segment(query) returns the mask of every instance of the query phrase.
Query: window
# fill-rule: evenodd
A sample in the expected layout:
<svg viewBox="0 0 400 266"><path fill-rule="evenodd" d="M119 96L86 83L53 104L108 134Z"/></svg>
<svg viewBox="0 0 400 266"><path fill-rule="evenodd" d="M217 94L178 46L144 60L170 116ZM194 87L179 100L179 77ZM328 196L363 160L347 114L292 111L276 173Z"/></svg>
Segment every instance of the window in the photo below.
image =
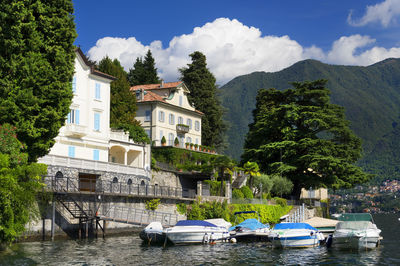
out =
<svg viewBox="0 0 400 266"><path fill-rule="evenodd" d="M74 158L75 156L75 147L73 146L69 146L68 149L68 156Z"/></svg>
<svg viewBox="0 0 400 266"><path fill-rule="evenodd" d="M73 93L76 93L76 76L73 77L72 85L72 89Z"/></svg>
<svg viewBox="0 0 400 266"><path fill-rule="evenodd" d="M98 149L94 149L93 152L93 160L94 160L98 161L99 159L99 150Z"/></svg>
<svg viewBox="0 0 400 266"><path fill-rule="evenodd" d="M150 130L148 129L146 129L145 132L150 139L151 139L150 132Z"/></svg>
<svg viewBox="0 0 400 266"><path fill-rule="evenodd" d="M159 120L160 122L164 122L165 118L165 113L163 111L159 111Z"/></svg>
<svg viewBox="0 0 400 266"><path fill-rule="evenodd" d="M170 114L169 117L169 123L170 125L174 125L175 123L175 116L172 114Z"/></svg>
<svg viewBox="0 0 400 266"><path fill-rule="evenodd" d="M100 87L101 89L100 83L95 83L95 99L99 100L101 99L100 94Z"/></svg>
<svg viewBox="0 0 400 266"><path fill-rule="evenodd" d="M169 146L173 146L174 144L174 134L173 133L169 133L168 138L168 144Z"/></svg>
<svg viewBox="0 0 400 266"><path fill-rule="evenodd" d="M94 130L96 131L100 131L100 113L94 113Z"/></svg>
<svg viewBox="0 0 400 266"><path fill-rule="evenodd" d="M163 134L163 130L160 130L160 139L159 137L161 143L162 138L164 135Z"/></svg>
<svg viewBox="0 0 400 266"><path fill-rule="evenodd" d="M70 124L75 124L79 125L79 115L80 113L78 109L71 109L69 113L68 114L67 119L67 123Z"/></svg>
<svg viewBox="0 0 400 266"><path fill-rule="evenodd" d="M183 102L183 98L181 94L179 97L179 106L182 106Z"/></svg>
<svg viewBox="0 0 400 266"><path fill-rule="evenodd" d="M145 113L145 121L151 121L151 111L150 110L146 110Z"/></svg>
<svg viewBox="0 0 400 266"><path fill-rule="evenodd" d="M141 186L145 186L145 183L143 179L140 184Z"/></svg>
<svg viewBox="0 0 400 266"><path fill-rule="evenodd" d="M129 186L132 185L132 179L129 178L127 182L127 183Z"/></svg>
<svg viewBox="0 0 400 266"><path fill-rule="evenodd" d="M178 124L183 124L183 118L182 117L178 117Z"/></svg>
<svg viewBox="0 0 400 266"><path fill-rule="evenodd" d="M112 182L114 183L118 183L118 178L116 177L114 177Z"/></svg>
<svg viewBox="0 0 400 266"><path fill-rule="evenodd" d="M196 137L195 144L199 144L198 141L198 139Z"/></svg>
<svg viewBox="0 0 400 266"><path fill-rule="evenodd" d="M191 137L187 137L187 141L185 142L189 143L192 143L192 141Z"/></svg>
<svg viewBox="0 0 400 266"><path fill-rule="evenodd" d="M195 130L198 131L200 130L200 125L199 121L195 121Z"/></svg>
<svg viewBox="0 0 400 266"><path fill-rule="evenodd" d="M189 129L192 129L192 121L189 117L187 120L187 124L189 127Z"/></svg>
<svg viewBox="0 0 400 266"><path fill-rule="evenodd" d="M63 173L60 171L58 171L55 176L57 178L63 178Z"/></svg>

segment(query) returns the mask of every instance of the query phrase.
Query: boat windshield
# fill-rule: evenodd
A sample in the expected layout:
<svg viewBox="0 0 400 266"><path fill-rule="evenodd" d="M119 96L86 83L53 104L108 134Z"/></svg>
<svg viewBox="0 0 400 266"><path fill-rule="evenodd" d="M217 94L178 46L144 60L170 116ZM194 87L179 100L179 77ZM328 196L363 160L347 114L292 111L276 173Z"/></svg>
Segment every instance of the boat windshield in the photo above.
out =
<svg viewBox="0 0 400 266"><path fill-rule="evenodd" d="M343 213L345 214L341 214L338 218L339 221L368 221L373 222L373 218L372 218L371 214L367 213Z"/></svg>
<svg viewBox="0 0 400 266"><path fill-rule="evenodd" d="M336 226L336 230L341 229L359 230L372 229L376 229L376 224L375 226L372 222L366 221L341 221L343 222L339 222Z"/></svg>

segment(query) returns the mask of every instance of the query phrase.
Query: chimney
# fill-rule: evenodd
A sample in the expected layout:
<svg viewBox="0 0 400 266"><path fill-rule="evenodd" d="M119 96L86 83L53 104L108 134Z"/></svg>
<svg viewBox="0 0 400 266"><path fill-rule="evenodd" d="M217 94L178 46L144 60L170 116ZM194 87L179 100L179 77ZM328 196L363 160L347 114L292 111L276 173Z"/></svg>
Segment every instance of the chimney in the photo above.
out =
<svg viewBox="0 0 400 266"><path fill-rule="evenodd" d="M163 88L164 86L164 80L162 78L161 81L160 88Z"/></svg>
<svg viewBox="0 0 400 266"><path fill-rule="evenodd" d="M144 90L142 87L140 90L140 99L138 100L144 100Z"/></svg>

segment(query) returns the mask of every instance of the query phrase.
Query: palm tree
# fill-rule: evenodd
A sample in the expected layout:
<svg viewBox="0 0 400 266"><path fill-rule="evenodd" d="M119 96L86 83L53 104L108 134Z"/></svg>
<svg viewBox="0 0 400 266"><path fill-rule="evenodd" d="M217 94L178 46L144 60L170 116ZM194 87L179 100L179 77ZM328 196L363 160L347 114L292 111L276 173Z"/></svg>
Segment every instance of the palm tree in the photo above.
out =
<svg viewBox="0 0 400 266"><path fill-rule="evenodd" d="M254 176L258 176L260 175L259 168L258 164L255 162L251 162L249 161L245 163L243 167L244 171L244 173L249 175L250 176L249 185L250 183L250 188L253 189L253 182Z"/></svg>
<svg viewBox="0 0 400 266"><path fill-rule="evenodd" d="M226 181L224 177L225 177L225 172L226 172L230 175L234 174L233 173L233 169L235 168L235 162L232 160L227 156L223 155L224 156L219 156L214 159L213 164L214 168L217 168L219 173L218 175L221 182L220 196L223 196L223 181Z"/></svg>

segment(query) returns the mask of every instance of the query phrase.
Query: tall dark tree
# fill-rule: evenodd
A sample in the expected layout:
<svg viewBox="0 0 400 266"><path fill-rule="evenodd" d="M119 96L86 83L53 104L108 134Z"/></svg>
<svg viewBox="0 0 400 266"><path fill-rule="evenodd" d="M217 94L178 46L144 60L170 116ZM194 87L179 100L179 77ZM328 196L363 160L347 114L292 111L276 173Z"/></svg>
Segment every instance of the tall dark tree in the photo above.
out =
<svg viewBox="0 0 400 266"><path fill-rule="evenodd" d="M129 132L132 139L138 142L147 142L149 141L147 136L143 129L135 118L137 109L136 102L136 96L130 90L130 85L127 79L127 74L117 59L112 60L108 57L105 57L99 62L98 69L103 72L116 77L116 80L113 81L110 86L110 127L123 129Z"/></svg>
<svg viewBox="0 0 400 266"><path fill-rule="evenodd" d="M143 84L155 84L160 82L160 80L157 73L157 69L155 66L155 61L150 50L148 50L148 51L144 59L144 60L141 58L137 58L134 64L132 69L129 70L128 77L129 82L131 86Z"/></svg>
<svg viewBox="0 0 400 266"><path fill-rule="evenodd" d="M2 0L0 6L0 102L0 124L9 123L17 127L18 139L27 145L26 150L29 155L29 160L34 161L47 153L54 143L54 139L58 134L59 130L64 124L73 96L71 83L74 71L74 60L75 56L73 43L76 37L75 25L73 19L73 8L72 1L66 0L43 1L39 0L22 1Z"/></svg>
<svg viewBox="0 0 400 266"><path fill-rule="evenodd" d="M330 103L329 90L325 88L326 80L318 80L313 82L293 83L294 88L283 91L272 89L263 89L259 90L256 101L256 108L253 112L254 122L249 125L249 131L246 137L242 161L251 160L257 162L263 172L271 174L280 174L289 178L294 184L294 193L299 197L301 188L317 187L326 186L335 188L342 187L350 187L354 184L365 182L369 179L369 175L365 174L361 169L353 164L361 157L361 140L349 129L349 122L345 119L344 108Z"/></svg>
<svg viewBox="0 0 400 266"><path fill-rule="evenodd" d="M205 55L198 51L197 51L189 55L193 62L186 67L180 69L181 79L186 84L190 91L188 98L191 104L193 104L195 108L205 114L202 119L202 144L209 146L214 146L219 149L223 148L224 141L223 136L226 126L222 118L223 112L220 102L217 97L217 92L216 79L207 67L206 59Z"/></svg>

